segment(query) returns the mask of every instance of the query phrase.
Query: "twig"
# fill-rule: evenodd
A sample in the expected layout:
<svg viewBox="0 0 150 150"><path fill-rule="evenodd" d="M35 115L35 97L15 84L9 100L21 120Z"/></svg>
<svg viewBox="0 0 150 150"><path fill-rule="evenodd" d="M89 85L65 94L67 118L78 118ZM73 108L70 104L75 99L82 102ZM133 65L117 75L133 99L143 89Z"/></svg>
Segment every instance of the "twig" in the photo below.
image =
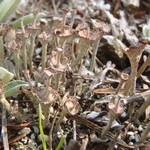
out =
<svg viewBox="0 0 150 150"><path fill-rule="evenodd" d="M76 132L76 122L77 121L73 120L73 140L74 140L78 139L76 137L77 133Z"/></svg>
<svg viewBox="0 0 150 150"><path fill-rule="evenodd" d="M97 133L101 134L102 130L103 129L99 126L86 119L81 117L77 115L69 115L70 117L74 119L78 122L79 122L92 129L93 131L94 129ZM130 146L128 145L122 140L118 138L116 140L117 144L121 146L122 147L130 149L134 149L134 146ZM115 137L112 133L108 132L106 133L106 137L110 139L111 140L113 140Z"/></svg>
<svg viewBox="0 0 150 150"><path fill-rule="evenodd" d="M9 140L9 144L12 144L16 142L25 137L26 137L26 134L22 134L18 136L17 134L17 137L15 137ZM4 147L3 146L0 142L0 148Z"/></svg>

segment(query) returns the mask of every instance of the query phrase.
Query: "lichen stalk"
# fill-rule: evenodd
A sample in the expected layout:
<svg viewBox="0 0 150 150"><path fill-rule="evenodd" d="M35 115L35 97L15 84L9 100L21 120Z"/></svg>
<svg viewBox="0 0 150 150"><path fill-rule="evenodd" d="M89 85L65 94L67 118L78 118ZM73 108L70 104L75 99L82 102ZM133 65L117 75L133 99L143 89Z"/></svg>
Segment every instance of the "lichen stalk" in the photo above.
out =
<svg viewBox="0 0 150 150"><path fill-rule="evenodd" d="M146 128L141 135L140 142L140 143L144 141L147 137L148 134L150 130L150 120Z"/></svg>
<svg viewBox="0 0 150 150"><path fill-rule="evenodd" d="M25 35L26 33L25 32L24 23L23 25L23 20L21 20L21 26L23 35L22 42L22 46L23 56L23 60L24 70L27 71L27 51L26 47L27 43L27 38L29 38Z"/></svg>
<svg viewBox="0 0 150 150"><path fill-rule="evenodd" d="M37 15L35 11L33 14L34 16L34 20L32 25L29 29L29 31L31 32L30 39L30 43L31 41L30 46L29 51L30 49L29 54L30 52L29 61L29 68L31 72L33 72L33 68L32 61L34 53L35 45L35 40L39 30L36 26L37 19Z"/></svg>
<svg viewBox="0 0 150 150"><path fill-rule="evenodd" d="M138 119L142 114L143 113L144 113L146 109L150 104L150 96L146 97L146 98L144 102L140 108L138 110L135 116L134 121L134 122L138 124L139 123Z"/></svg>
<svg viewBox="0 0 150 150"><path fill-rule="evenodd" d="M3 36L0 36L0 66L3 66L4 60L4 47L3 44L4 46L3 40Z"/></svg>
<svg viewBox="0 0 150 150"><path fill-rule="evenodd" d="M138 62L140 61L135 58L134 60L130 61L131 65L131 72L128 80L126 84L125 89L124 95L128 96L127 95L133 96L135 94L136 88L136 82L137 78L136 74L137 76Z"/></svg>
<svg viewBox="0 0 150 150"><path fill-rule="evenodd" d="M59 118L56 123L56 124L58 131L61 131L60 123L63 122L64 117L67 115L67 109L63 109Z"/></svg>
<svg viewBox="0 0 150 150"><path fill-rule="evenodd" d="M20 77L20 71L19 73L20 69L20 50L18 49L17 48L14 54L15 60L16 71L16 75L19 80Z"/></svg>
<svg viewBox="0 0 150 150"><path fill-rule="evenodd" d="M47 41L43 41L45 42L42 42L42 70L43 72L46 66L46 62L47 50L47 45L48 45Z"/></svg>
<svg viewBox="0 0 150 150"><path fill-rule="evenodd" d="M35 43L36 35L32 34L30 38L31 42L30 48L30 52L29 63L30 71L33 72L33 68L32 63L33 56L35 47Z"/></svg>
<svg viewBox="0 0 150 150"><path fill-rule="evenodd" d="M110 110L112 112L109 112L109 119L110 119L108 123L104 128L101 135L101 138L105 138L104 137L109 129L111 128L113 122L116 118L117 116L114 112Z"/></svg>
<svg viewBox="0 0 150 150"><path fill-rule="evenodd" d="M150 63L150 53L146 60L142 65L138 71L137 74L137 78L143 73L146 68Z"/></svg>
<svg viewBox="0 0 150 150"><path fill-rule="evenodd" d="M73 63L72 63L71 67L75 68L81 61L84 56L85 56L90 45L86 39L83 39L81 37L77 46L77 56Z"/></svg>
<svg viewBox="0 0 150 150"><path fill-rule="evenodd" d="M94 42L93 47L93 53L91 62L90 67L90 71L93 71L96 61L96 55L98 50L100 39L98 39L98 40Z"/></svg>
<svg viewBox="0 0 150 150"><path fill-rule="evenodd" d="M23 39L22 47L23 55L23 60L24 64L23 62L24 68L24 70L27 71L27 48L26 50L27 39Z"/></svg>

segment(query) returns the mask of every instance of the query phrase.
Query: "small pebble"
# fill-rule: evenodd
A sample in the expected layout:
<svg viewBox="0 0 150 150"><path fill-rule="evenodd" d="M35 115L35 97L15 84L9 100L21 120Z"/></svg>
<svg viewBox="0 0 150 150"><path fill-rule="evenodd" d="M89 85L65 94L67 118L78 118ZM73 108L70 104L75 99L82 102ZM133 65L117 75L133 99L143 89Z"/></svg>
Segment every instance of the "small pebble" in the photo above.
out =
<svg viewBox="0 0 150 150"><path fill-rule="evenodd" d="M88 119L93 119L99 116L101 114L98 112L93 111L89 113L86 117Z"/></svg>
<svg viewBox="0 0 150 150"><path fill-rule="evenodd" d="M141 132L143 131L142 125L141 124L138 128L138 131Z"/></svg>
<svg viewBox="0 0 150 150"><path fill-rule="evenodd" d="M130 144L131 146L135 144L133 142L129 142L129 146Z"/></svg>
<svg viewBox="0 0 150 150"><path fill-rule="evenodd" d="M37 148L37 143L32 140L29 140L28 145L29 147L33 149L33 150Z"/></svg>
<svg viewBox="0 0 150 150"><path fill-rule="evenodd" d="M44 135L44 138L47 143L49 140L49 136L48 135ZM41 136L39 134L38 137L39 141L41 141Z"/></svg>
<svg viewBox="0 0 150 150"><path fill-rule="evenodd" d="M140 138L139 134L136 134L135 137L135 142L139 142Z"/></svg>
<svg viewBox="0 0 150 150"><path fill-rule="evenodd" d="M30 138L33 140L35 139L35 134L31 134Z"/></svg>
<svg viewBox="0 0 150 150"><path fill-rule="evenodd" d="M61 132L57 132L57 136L60 138L61 138L63 134L63 130L59 131Z"/></svg>
<svg viewBox="0 0 150 150"><path fill-rule="evenodd" d="M39 128L37 126L33 126L34 133L39 134Z"/></svg>
<svg viewBox="0 0 150 150"><path fill-rule="evenodd" d="M30 112L29 111L29 109L27 108L23 108L24 113Z"/></svg>
<svg viewBox="0 0 150 150"><path fill-rule="evenodd" d="M31 129L27 127L23 128L25 129L19 130L21 131L17 134L24 134L28 135L31 131Z"/></svg>
<svg viewBox="0 0 150 150"><path fill-rule="evenodd" d="M124 111L121 115L121 117L125 118L127 115L126 111L125 113Z"/></svg>
<svg viewBox="0 0 150 150"><path fill-rule="evenodd" d="M131 128L134 132L136 130L135 126L133 124L130 126L130 130Z"/></svg>
<svg viewBox="0 0 150 150"><path fill-rule="evenodd" d="M130 142L132 140L135 140L135 135L131 135L129 138Z"/></svg>
<svg viewBox="0 0 150 150"><path fill-rule="evenodd" d="M43 48L37 48L35 51L36 55L39 55L41 53L42 49Z"/></svg>
<svg viewBox="0 0 150 150"><path fill-rule="evenodd" d="M39 55L36 56L37 60L38 59L42 57Z"/></svg>
<svg viewBox="0 0 150 150"><path fill-rule="evenodd" d="M29 143L28 142L28 137L25 137L20 140L25 144Z"/></svg>
<svg viewBox="0 0 150 150"><path fill-rule="evenodd" d="M129 131L127 134L128 135L134 135L134 132Z"/></svg>

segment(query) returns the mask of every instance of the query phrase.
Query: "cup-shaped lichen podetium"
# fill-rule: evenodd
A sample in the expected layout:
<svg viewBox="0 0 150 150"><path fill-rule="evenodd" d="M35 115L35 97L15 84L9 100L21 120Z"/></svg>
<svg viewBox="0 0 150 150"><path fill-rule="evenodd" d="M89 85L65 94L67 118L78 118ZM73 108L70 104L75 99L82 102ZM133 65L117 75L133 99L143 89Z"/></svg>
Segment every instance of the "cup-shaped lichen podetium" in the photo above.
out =
<svg viewBox="0 0 150 150"><path fill-rule="evenodd" d="M104 128L102 132L101 137L104 138L104 137L109 129L110 129L114 120L120 115L124 112L124 103L123 99L119 99L118 95L115 100L116 101L112 100L108 103L109 113L109 122L108 123Z"/></svg>
<svg viewBox="0 0 150 150"><path fill-rule="evenodd" d="M29 54L29 68L32 73L33 71L32 61L33 57L35 48L35 41L36 37L40 32L40 27L39 27L35 25L31 25L33 26L28 26L28 28L27 29L30 37L30 41Z"/></svg>
<svg viewBox="0 0 150 150"><path fill-rule="evenodd" d="M96 56L99 45L99 43L102 37L102 35L107 34L110 32L110 28L109 24L106 23L102 21L94 20L96 19L91 19L91 23L92 23L95 35L94 34L92 35L97 37L97 38L97 40L94 40L93 44L92 45L93 52L92 57L91 63L90 66L90 71L93 71L95 64L96 60ZM98 37L96 36L100 36Z"/></svg>
<svg viewBox="0 0 150 150"><path fill-rule="evenodd" d="M96 44L99 40L101 36L100 32L99 32L95 30L90 30L90 29L87 25L83 23L84 24L79 24L76 29L77 37L79 38L79 42L77 44L77 49L75 53L76 57L74 61L73 61L71 65L73 68L77 67L77 65L81 62L82 58L86 55L88 50L92 45L92 43L96 42ZM96 56L97 49L98 48L95 48L96 50L94 53L94 57ZM93 60L95 61L95 57ZM98 45L97 43L96 45Z"/></svg>
<svg viewBox="0 0 150 150"><path fill-rule="evenodd" d="M47 34L47 33L43 31L39 36L38 34L38 38L40 42L42 45L42 70L43 72L46 66L46 62L47 58L46 60L47 53L47 49L48 43L50 40L51 36Z"/></svg>
<svg viewBox="0 0 150 150"><path fill-rule="evenodd" d="M143 39L139 41L138 45L133 47L133 46L128 47L130 48L123 49L123 51L127 56L129 59L131 67L131 71L128 81L127 81L125 86L125 90L124 94L126 95L130 95L131 96L135 94L136 85L137 73L137 72L139 61L141 57L142 53L147 45L147 41Z"/></svg>
<svg viewBox="0 0 150 150"><path fill-rule="evenodd" d="M20 71L19 73L20 69L20 53L21 43L19 42L15 42L17 41L13 40L8 43L7 44L6 48L10 50L13 54L14 55L15 67L16 77L19 78L20 78Z"/></svg>
<svg viewBox="0 0 150 150"><path fill-rule="evenodd" d="M58 27L63 25L63 18L59 17L54 17L50 19L48 19L48 30L50 30Z"/></svg>
<svg viewBox="0 0 150 150"><path fill-rule="evenodd" d="M124 84L124 81L125 83L128 79L129 75L126 73L122 72L120 75L120 81L118 86L114 94L115 95L117 95L121 89L123 84Z"/></svg>
<svg viewBox="0 0 150 150"><path fill-rule="evenodd" d="M60 123L63 122L64 117L68 114L66 113L73 115L77 114L80 108L80 105L77 98L73 96L68 96L70 97L66 98L65 103L64 101L63 109L59 118L57 122L57 125L58 129L62 129L60 127Z"/></svg>
<svg viewBox="0 0 150 150"><path fill-rule="evenodd" d="M39 97L42 108L43 114L45 118L44 121L43 125L44 125L45 128L47 124L48 124L50 116L50 110L52 105L58 101L60 101L60 97L58 93L51 87L48 85L47 87L43 87L38 89L36 92L37 92L37 96Z"/></svg>
<svg viewBox="0 0 150 150"><path fill-rule="evenodd" d="M55 38L55 43L56 47L58 47L65 48L66 44L67 43L71 43L71 42L74 38L74 33L72 29L68 26L66 25L62 25L64 26L60 26L56 28L55 28L54 32Z"/></svg>
<svg viewBox="0 0 150 150"><path fill-rule="evenodd" d="M20 39L22 44L21 43L21 47L22 51L21 54L23 58L23 64L25 72L27 69L27 51L26 47L27 43L27 40L29 36L29 33L25 31L23 23L23 20L21 20L21 24L22 30L17 32L16 33L17 38L19 38Z"/></svg>
<svg viewBox="0 0 150 150"><path fill-rule="evenodd" d="M50 53L52 54L51 57L50 61L52 67L53 66L57 71L57 73L55 77L54 75L54 80L52 80L56 83L54 83L55 85L55 89L58 89L61 82L60 81L62 78L62 72L64 72L68 67L68 61L69 61L67 57L65 57L64 52L65 51L61 48L57 48Z"/></svg>

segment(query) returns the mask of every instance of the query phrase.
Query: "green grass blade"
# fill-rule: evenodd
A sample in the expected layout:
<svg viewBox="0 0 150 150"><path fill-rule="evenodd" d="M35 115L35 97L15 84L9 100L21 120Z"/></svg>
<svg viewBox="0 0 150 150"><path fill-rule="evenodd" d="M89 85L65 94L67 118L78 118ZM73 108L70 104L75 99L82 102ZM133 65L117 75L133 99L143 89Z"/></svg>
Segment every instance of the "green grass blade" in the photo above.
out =
<svg viewBox="0 0 150 150"><path fill-rule="evenodd" d="M14 74L10 72L6 69L2 67L0 67L0 80L2 80L4 84L5 84L11 81L14 76Z"/></svg>
<svg viewBox="0 0 150 150"><path fill-rule="evenodd" d="M20 0L3 0L0 4L0 23L3 21L15 11L17 7L20 2Z"/></svg>
<svg viewBox="0 0 150 150"><path fill-rule="evenodd" d="M29 24L33 22L34 18L33 14L29 14L29 15L24 16L13 22L11 24L14 28L18 28L21 27L21 20L23 20L23 24L25 25ZM41 12L37 14L37 19L42 19L40 18L46 17L46 14L42 12Z"/></svg>
<svg viewBox="0 0 150 150"><path fill-rule="evenodd" d="M15 80L10 82L4 86L4 90L5 94L4 92L6 98L12 96L13 96L20 93L20 88L23 87L25 88L30 86L29 85L27 82L20 80Z"/></svg>
<svg viewBox="0 0 150 150"><path fill-rule="evenodd" d="M39 115L38 113L39 119L39 124L40 134L42 141L43 150L47 150L46 142L44 137L44 133L42 123L42 113L41 104L39 104Z"/></svg>
<svg viewBox="0 0 150 150"><path fill-rule="evenodd" d="M58 145L57 146L55 150L60 150L61 149L66 138L66 135L63 135L60 140Z"/></svg>

